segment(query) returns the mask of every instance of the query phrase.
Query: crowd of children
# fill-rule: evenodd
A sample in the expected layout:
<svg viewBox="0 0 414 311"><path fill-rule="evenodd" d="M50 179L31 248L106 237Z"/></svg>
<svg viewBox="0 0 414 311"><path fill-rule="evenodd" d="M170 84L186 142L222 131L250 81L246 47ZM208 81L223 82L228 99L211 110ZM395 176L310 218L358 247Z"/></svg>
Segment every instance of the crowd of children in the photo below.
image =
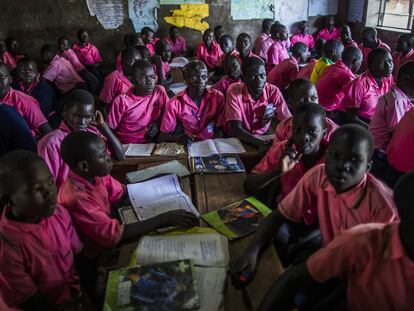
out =
<svg viewBox="0 0 414 311"><path fill-rule="evenodd" d="M177 27L171 26L168 37L158 38L150 27L124 36L124 47L117 56L113 71L104 76L101 69L102 57L85 28L77 31L77 42L72 45L66 36L59 37L56 45L46 44L41 48L39 62L20 52L16 38L0 40L0 287L0 310L79 310L83 289L93 299L97 261L103 252L160 228L173 226L190 227L199 223L194 214L180 211L169 212L136 224L122 224L114 215L114 211L128 200L126 187L111 176L112 159L125 160L123 144L136 143L171 142L182 144L218 137L234 137L256 148L261 158L244 182L245 192L255 196L273 210L260 226L242 256L230 264L233 286L243 287L253 280L261 252L273 242L284 265L291 267L270 287L259 310L288 309L294 305L322 310L410 310L414 305L414 193L414 156L414 34L400 34L395 52L379 39L375 28L367 27L360 33L361 43L357 44L348 25L336 26L334 16L326 16L324 27L312 35L307 21L297 22L297 32L290 36L288 27L281 22L265 19L262 23L262 32L253 43L250 34L240 33L234 40L221 25L205 30L193 53ZM179 57L190 58L182 70L186 88L174 95L170 62ZM260 138L266 134L273 134L273 140Z"/></svg>

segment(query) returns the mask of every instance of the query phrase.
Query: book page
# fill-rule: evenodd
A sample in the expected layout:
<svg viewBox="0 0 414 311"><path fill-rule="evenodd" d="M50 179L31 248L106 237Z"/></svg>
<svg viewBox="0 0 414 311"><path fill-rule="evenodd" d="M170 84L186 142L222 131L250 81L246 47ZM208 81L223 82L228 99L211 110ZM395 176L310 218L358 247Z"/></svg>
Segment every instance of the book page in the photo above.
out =
<svg viewBox="0 0 414 311"><path fill-rule="evenodd" d="M226 278L226 268L206 267L195 267L197 286L199 296L200 300L200 307L197 311L214 311L218 310L223 300L224 296L224 289Z"/></svg>
<svg viewBox="0 0 414 311"><path fill-rule="evenodd" d="M195 265L211 267L227 267L229 262L228 242L225 237L217 233L211 233L209 234L191 234L172 236L145 236L140 240L137 251L137 264L144 264L162 262L185 259L192 259Z"/></svg>
<svg viewBox="0 0 414 311"><path fill-rule="evenodd" d="M125 155L128 156L150 156L155 145L156 144L153 143L149 144L132 144L124 145L124 149L126 146Z"/></svg>
<svg viewBox="0 0 414 311"><path fill-rule="evenodd" d="M205 156L214 155L219 153L213 141L214 140L209 139L207 140L192 143L188 145L188 152L190 157Z"/></svg>
<svg viewBox="0 0 414 311"><path fill-rule="evenodd" d="M155 150L154 155L169 156L177 156L183 154L185 154L185 151L184 146L176 143L162 143L158 145L157 144L157 149Z"/></svg>
<svg viewBox="0 0 414 311"><path fill-rule="evenodd" d="M141 170L127 173L127 178L130 183L135 183L140 182L161 174L175 174L181 177L189 176L191 174L186 167L177 160L174 160L169 162L158 165Z"/></svg>
<svg viewBox="0 0 414 311"><path fill-rule="evenodd" d="M245 153L246 151L239 139L235 138L221 138L219 139L214 139L214 142L216 146L216 148L219 154L234 154Z"/></svg>

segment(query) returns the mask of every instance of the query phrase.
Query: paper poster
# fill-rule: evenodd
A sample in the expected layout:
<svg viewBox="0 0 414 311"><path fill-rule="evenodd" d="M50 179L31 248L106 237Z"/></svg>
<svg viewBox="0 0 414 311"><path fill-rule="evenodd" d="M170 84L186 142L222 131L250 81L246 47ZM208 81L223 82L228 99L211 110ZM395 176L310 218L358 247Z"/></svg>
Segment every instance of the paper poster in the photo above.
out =
<svg viewBox="0 0 414 311"><path fill-rule="evenodd" d="M209 8L208 4L189 4L187 5L180 5L180 9L171 10L173 16L164 17L164 20L168 23L174 25L178 27L185 27L193 29L198 30L202 32L209 28L209 24L201 20L209 16Z"/></svg>
<svg viewBox="0 0 414 311"><path fill-rule="evenodd" d="M274 0L231 0L231 15L234 20L241 20L260 19L269 18L274 19L273 13L271 7L274 6Z"/></svg>
<svg viewBox="0 0 414 311"><path fill-rule="evenodd" d="M315 16L322 15L320 16L329 15L336 15L337 13L338 4L338 0L309 0L309 11L308 15L311 16Z"/></svg>
<svg viewBox="0 0 414 311"><path fill-rule="evenodd" d="M155 31L157 31L158 27L157 18L157 10L160 6L160 0L128 0L128 7L129 17L133 24L134 28L136 32L141 32L142 27L149 27Z"/></svg>
<svg viewBox="0 0 414 311"><path fill-rule="evenodd" d="M283 0L281 1L276 1L275 8L275 20L281 21L285 26L289 27L293 24L299 21L308 19L308 0Z"/></svg>
<svg viewBox="0 0 414 311"><path fill-rule="evenodd" d="M348 13L348 22L362 22L363 18L364 9L365 1L363 0L352 0L349 2Z"/></svg>
<svg viewBox="0 0 414 311"><path fill-rule="evenodd" d="M123 0L87 0L86 2L91 16L96 16L96 17L104 29L115 29L122 25L124 21L124 15Z"/></svg>
<svg viewBox="0 0 414 311"><path fill-rule="evenodd" d="M160 0L160 4L163 5L173 5L190 4L202 4L206 2L203 0Z"/></svg>

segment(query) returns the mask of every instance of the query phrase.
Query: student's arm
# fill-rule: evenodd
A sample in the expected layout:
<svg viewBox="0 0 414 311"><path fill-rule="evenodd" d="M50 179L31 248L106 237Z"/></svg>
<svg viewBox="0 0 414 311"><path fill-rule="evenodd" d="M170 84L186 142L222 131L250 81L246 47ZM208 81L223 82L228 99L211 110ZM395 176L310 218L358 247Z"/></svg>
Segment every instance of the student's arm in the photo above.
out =
<svg viewBox="0 0 414 311"><path fill-rule="evenodd" d="M53 130L49 123L47 122L39 126L39 128L38 128L41 133L41 137L45 136L46 135L52 131Z"/></svg>
<svg viewBox="0 0 414 311"><path fill-rule="evenodd" d="M122 145L119 140L114 134L106 123L102 114L100 111L96 111L95 116L95 121L97 125L98 130L108 139L109 146L114 155L117 160L123 160L126 158L125 155Z"/></svg>
<svg viewBox="0 0 414 311"><path fill-rule="evenodd" d="M153 123L149 124L147 128L146 127L145 137L147 141L152 141L156 139L160 132L159 131L160 125L161 127L162 117L163 117L161 113L160 115Z"/></svg>
<svg viewBox="0 0 414 311"><path fill-rule="evenodd" d="M341 114L343 117L345 123L350 123L357 124L364 127L364 128L368 128L368 124L358 118L358 109L356 108L347 108L346 111L341 113Z"/></svg>
<svg viewBox="0 0 414 311"><path fill-rule="evenodd" d="M231 134L235 137L248 144L254 146L254 147L259 149L264 143L265 142L261 139L256 137L244 129L242 125L242 121L236 120L231 120L227 122L229 122Z"/></svg>
<svg viewBox="0 0 414 311"><path fill-rule="evenodd" d="M165 110L162 120L160 128L160 137L159 135L161 141L170 142L174 142L185 145L192 141L192 138L184 134L180 135L173 135L179 125L179 108L180 104L177 99L173 98L166 103Z"/></svg>

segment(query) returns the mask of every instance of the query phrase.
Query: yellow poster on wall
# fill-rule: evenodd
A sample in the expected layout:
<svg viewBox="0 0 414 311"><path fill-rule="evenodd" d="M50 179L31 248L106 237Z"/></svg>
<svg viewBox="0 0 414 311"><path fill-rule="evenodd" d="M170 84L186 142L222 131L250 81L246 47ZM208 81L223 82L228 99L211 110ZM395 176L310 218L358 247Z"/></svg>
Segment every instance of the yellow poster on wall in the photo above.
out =
<svg viewBox="0 0 414 311"><path fill-rule="evenodd" d="M187 5L180 5L180 9L171 10L172 16L164 17L164 20L168 23L174 25L178 27L185 27L197 30L202 32L209 28L209 24L201 20L209 16L209 8L208 4L189 4Z"/></svg>

